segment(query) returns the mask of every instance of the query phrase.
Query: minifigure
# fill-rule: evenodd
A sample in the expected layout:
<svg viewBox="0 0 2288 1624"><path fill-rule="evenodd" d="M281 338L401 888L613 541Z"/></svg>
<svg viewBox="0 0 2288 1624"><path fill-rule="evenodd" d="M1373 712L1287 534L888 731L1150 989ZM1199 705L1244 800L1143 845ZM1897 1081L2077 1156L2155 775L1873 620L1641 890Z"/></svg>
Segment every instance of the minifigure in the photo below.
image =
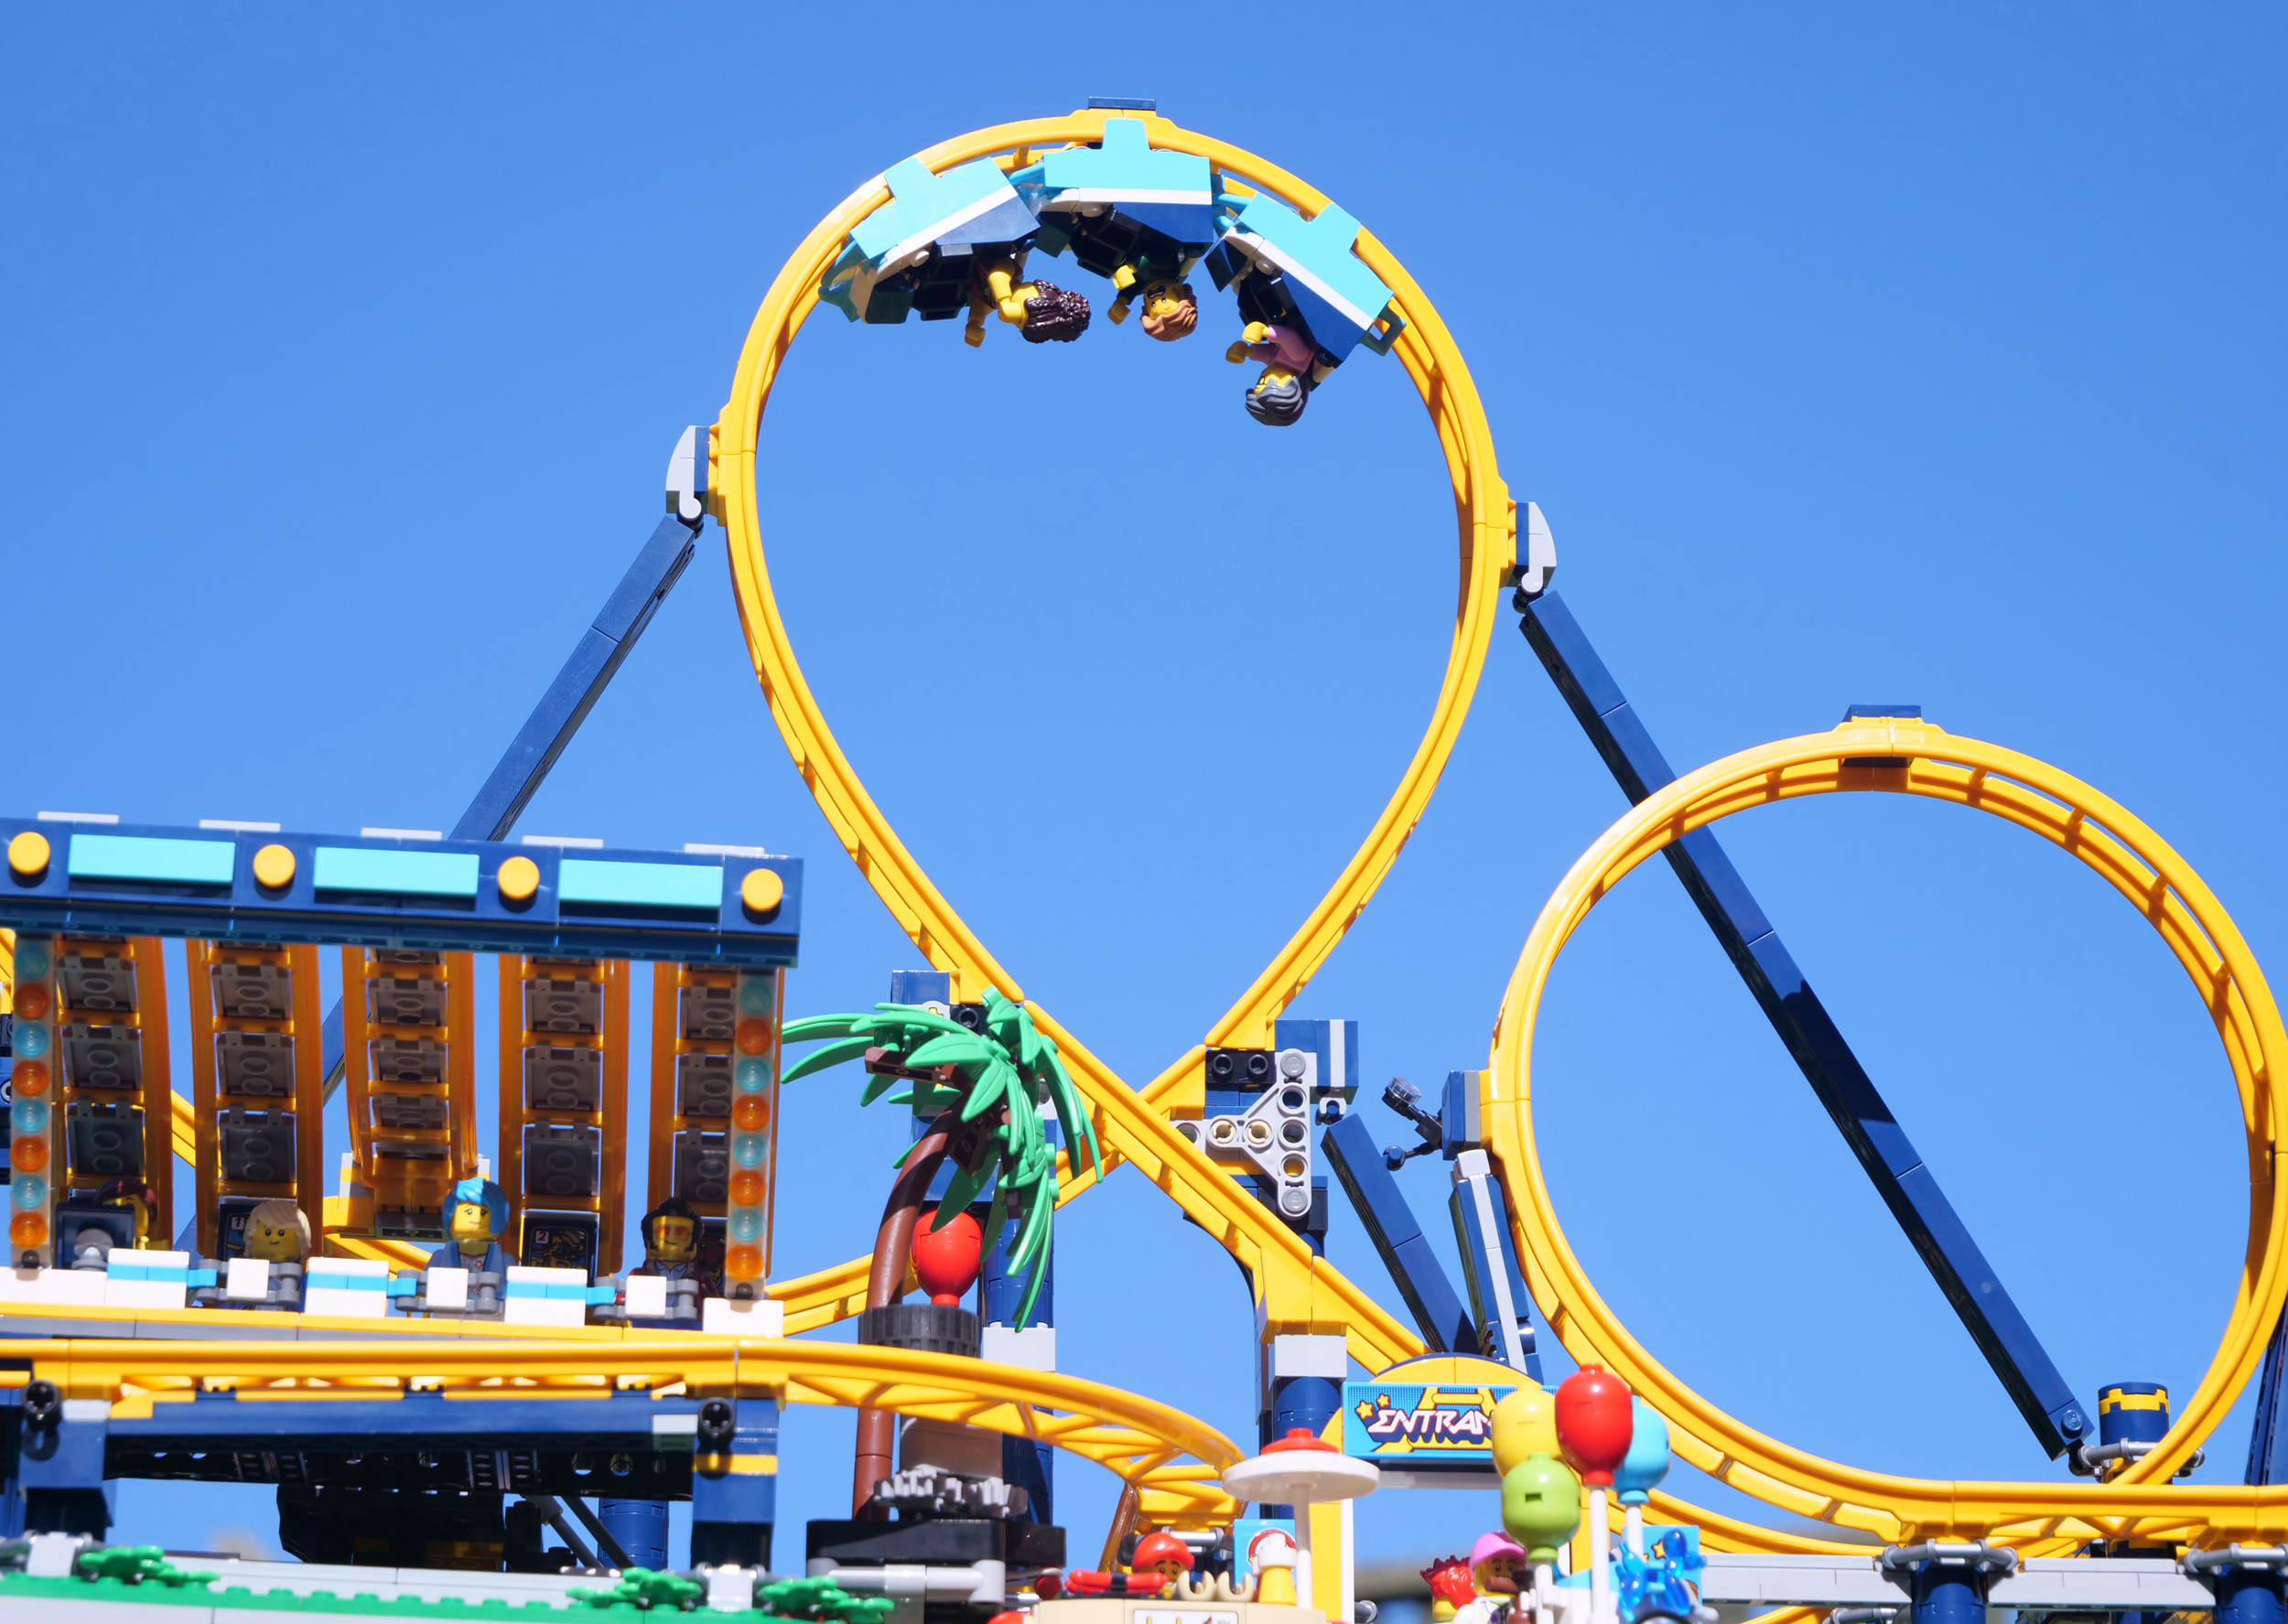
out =
<svg viewBox="0 0 2288 1624"><path fill-rule="evenodd" d="M1475 1588L1468 1565L1457 1554L1438 1559L1429 1567L1419 1571L1430 1588L1432 1599L1431 1616L1436 1624L1451 1624L1459 1608L1475 1599Z"/></svg>
<svg viewBox="0 0 2288 1624"><path fill-rule="evenodd" d="M1135 1582L1157 1574L1163 1583L1159 1595L1163 1598L1173 1597L1180 1576L1193 1569L1193 1557L1187 1544L1174 1533L1162 1531L1146 1535L1139 1543L1130 1564L1131 1595L1141 1594Z"/></svg>
<svg viewBox="0 0 2288 1624"><path fill-rule="evenodd" d="M670 1197L648 1212L639 1224L645 1246L645 1260L628 1273L696 1282L702 1297L721 1296L721 1281L700 1262L700 1224L696 1212L679 1198Z"/></svg>
<svg viewBox="0 0 2288 1624"><path fill-rule="evenodd" d="M1245 403L1251 416L1268 426L1288 426L1299 420L1316 382L1316 347L1309 334L1296 328L1257 320L1247 323L1243 338L1227 348L1226 360L1236 365L1250 359L1265 363L1264 371L1248 389Z"/></svg>
<svg viewBox="0 0 2288 1624"><path fill-rule="evenodd" d="M471 1178L460 1180L453 1188L448 1217L448 1241L430 1255L429 1268L458 1268L503 1274L513 1261L498 1241L510 1221L509 1200L500 1186L490 1178Z"/></svg>
<svg viewBox="0 0 2288 1624"><path fill-rule="evenodd" d="M312 1236L308 1218L296 1202L283 1198L263 1200L248 1211L243 1229L244 1256L272 1263L303 1264L308 1260Z"/></svg>
<svg viewBox="0 0 2288 1624"><path fill-rule="evenodd" d="M1523 1590L1518 1575L1530 1572L1527 1551L1506 1533L1494 1532L1482 1535L1474 1544L1470 1557L1470 1572L1476 1594L1475 1599L1459 1608L1455 1624L1502 1624Z"/></svg>
<svg viewBox="0 0 2288 1624"><path fill-rule="evenodd" d="M122 1177L110 1179L96 1190L94 1199L98 1206L128 1208L134 1214L135 1245L139 1248L147 1244L152 1220L157 1199L156 1192L149 1184L138 1178Z"/></svg>
<svg viewBox="0 0 2288 1624"><path fill-rule="evenodd" d="M1180 1581L1193 1567L1192 1554L1181 1538L1165 1531L1146 1534L1138 1543L1128 1573L1074 1570L1064 1573L1059 1581L1061 1592L1075 1597L1166 1598L1175 1594Z"/></svg>
<svg viewBox="0 0 2288 1624"><path fill-rule="evenodd" d="M987 314L996 309L1003 321L1018 327L1028 342L1074 341L1088 328L1091 309L1085 296L1044 281L1019 284L1020 263L1012 259L980 263L973 287L969 320L964 339L973 347L982 343Z"/></svg>
<svg viewBox="0 0 2288 1624"><path fill-rule="evenodd" d="M1258 1603L1275 1606L1295 1606L1297 1601L1294 1576L1296 1548L1292 1536L1277 1527L1259 1530L1248 1543L1247 1561L1256 1583L1255 1598Z"/></svg>
<svg viewBox="0 0 2288 1624"><path fill-rule="evenodd" d="M1188 282L1159 277L1144 285L1142 292L1144 313L1141 328L1149 337L1161 342L1171 342L1190 336L1195 329L1199 315L1196 295ZM1126 319L1131 296L1124 290L1106 313L1117 325Z"/></svg>

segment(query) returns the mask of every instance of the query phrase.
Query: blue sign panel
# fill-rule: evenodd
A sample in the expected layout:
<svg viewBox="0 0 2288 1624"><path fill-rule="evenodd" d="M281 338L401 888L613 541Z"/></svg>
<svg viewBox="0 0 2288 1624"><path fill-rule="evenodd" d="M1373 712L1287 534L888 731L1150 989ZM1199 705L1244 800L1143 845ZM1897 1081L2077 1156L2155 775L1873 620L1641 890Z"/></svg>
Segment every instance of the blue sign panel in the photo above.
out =
<svg viewBox="0 0 2288 1624"><path fill-rule="evenodd" d="M1345 1454L1410 1470L1492 1469L1491 1432L1493 1408L1516 1386L1351 1382L1344 1384L1344 1440Z"/></svg>

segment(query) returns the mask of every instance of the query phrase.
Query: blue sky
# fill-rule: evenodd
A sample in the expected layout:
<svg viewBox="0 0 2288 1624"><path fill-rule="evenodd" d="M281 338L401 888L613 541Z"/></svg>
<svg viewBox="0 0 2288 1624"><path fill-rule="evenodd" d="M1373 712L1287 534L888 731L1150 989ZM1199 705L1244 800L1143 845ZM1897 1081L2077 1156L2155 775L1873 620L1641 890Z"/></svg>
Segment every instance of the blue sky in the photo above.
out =
<svg viewBox="0 0 2288 1624"><path fill-rule="evenodd" d="M942 9L210 7L0 6L0 529L16 725L0 800L159 822L270 817L304 829L449 825L655 520L660 470L682 425L715 415L752 310L788 250L868 175L961 130L1129 93L1306 176L1376 231L1439 305L1483 391L1509 484L1556 527L1562 591L1673 762L1692 765L1885 699L2060 764L2136 810L2199 868L2267 961L2288 935L2277 835L2283 520L2283 17L2256 5L1300 8L1076 10L1042 29ZM1434 442L1398 368L1360 355L1283 435L1247 421L1220 296L1191 343L1165 348L1102 323L1074 347L963 346L952 328L812 326L793 352L761 437L766 546L797 650L838 734L906 842L1025 987L1133 1081L1193 1043L1298 922L1376 812L1428 715L1452 608L1452 520ZM2060 853L1951 808L1840 797L1735 821L1726 844L2070 1382L2198 1381L2229 1307L2247 1207L2229 1070L2195 996L2142 922ZM1541 1135L1567 1231L1631 1328L1705 1394L1775 1435L1837 1459L1935 1477L2055 1477L1664 867L1624 884L1560 965L1538 1049ZM1624 802L1505 616L1472 721L1425 821L1379 898L1293 1014L1360 1018L1370 1080L1480 1064L1500 991L1541 899ZM916 957L839 853L785 758L741 651L718 531L521 827L635 845L759 841L812 862L796 1013L864 1006ZM1231 1267L1129 1172L1063 1214L1059 1290L1063 1365L1250 1431L1250 1313ZM865 1245L899 1122L834 1076L795 1085L779 1226L782 1274L836 1262ZM123 1533L190 1546L273 1536L267 1497L127 1487ZM805 1412L788 1425L780 1549L846 1492L848 1416ZM1361 1509L1368 1554L1430 1556L1489 1525L1491 1498L1387 1496ZM1110 1480L1069 1468L1063 1520L1093 1550ZM1333 1255L1396 1306L1354 1221L1339 1214ZM1440 1171L1415 1163L1407 1187L1433 1233L1445 1230ZM2217 1434L2204 1478L2238 1479L2245 1414Z"/></svg>

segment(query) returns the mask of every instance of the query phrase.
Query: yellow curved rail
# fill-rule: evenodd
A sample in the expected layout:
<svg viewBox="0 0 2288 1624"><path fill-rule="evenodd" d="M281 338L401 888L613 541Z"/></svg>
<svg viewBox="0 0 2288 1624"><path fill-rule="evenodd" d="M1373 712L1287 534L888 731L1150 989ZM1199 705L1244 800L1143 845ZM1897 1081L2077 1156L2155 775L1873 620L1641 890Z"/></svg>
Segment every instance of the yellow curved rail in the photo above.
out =
<svg viewBox="0 0 2288 1624"><path fill-rule="evenodd" d="M1864 721L1743 751L1684 777L1646 801L1609 829L1570 870L1538 918L1506 991L1484 1086L1487 1127L1507 1186L1528 1282L1557 1335L1576 1357L1607 1364L1668 1418L1677 1455L1730 1485L1786 1510L1893 1540L1972 1534L2007 1540L2027 1554L2057 1554L2089 1538L2209 1543L2227 1538L2276 1539L2288 1532L2288 1487L2171 1486L2170 1475L2220 1421L2256 1367L2288 1291L2283 1263L2288 1204L2273 1201L2277 1110L2274 1081L2288 1045L2272 996L2239 930L2196 874L2154 833L2117 803L2067 774L2019 753L1915 722ZM2107 1484L1958 1482L1910 1479L1838 1465L1775 1441L1718 1409L1667 1371L1626 1331L1583 1273L1553 1211L1532 1132L1530 1058L1537 1011L1558 953L1597 901L1639 865L1689 832L1755 805L1842 790L1884 790L1937 798L2000 816L2054 843L2099 873L2152 923L2191 977L2216 1025L2236 1079L2250 1158L2250 1208L2246 1263L2229 1326L2210 1366L2165 1438L2141 1461ZM1845 767L1846 758L1900 758L1903 768ZM1816 1549L1818 1543L1775 1534L1772 1549ZM1698 1520L1709 1515L1675 1500L1672 1512Z"/></svg>
<svg viewBox="0 0 2288 1624"><path fill-rule="evenodd" d="M756 673L784 742L837 838L920 952L954 977L956 997L975 998L988 984L1018 1000L1022 990L952 908L893 832L838 745L804 680L772 593L761 543L755 487L755 447L778 368L817 301L818 282L853 228L890 199L880 176L859 188L814 229L778 273L752 325L713 440L715 504L727 533L734 589ZM1461 565L1456 618L1446 670L1424 735L1387 806L1333 886L1251 986L1208 1030L1208 1045L1268 1045L1272 1020L1305 985L1365 906L1418 822L1461 730L1489 644L1502 578L1515 560L1516 509L1498 474L1488 424L1460 352L1424 294L1372 234L1361 231L1356 253L1393 291L1408 326L1393 350L1428 409L1447 462L1456 504ZM1355 1355L1375 1369L1420 1350L1421 1342L1342 1275L1314 1260L1298 1238L1168 1125L1170 1112L1200 1097L1203 1044L1188 1051L1139 1093L1035 1004L1035 1021L1055 1038L1095 1111L1098 1137L1113 1163L1133 1161L1251 1270L1275 1318L1350 1335ZM918 156L934 171L988 156L1013 167L1041 147L1098 140L1107 113L1097 112L1003 124L941 144ZM1328 205L1324 195L1261 158L1152 115L1148 134L1154 147L1206 156L1230 176L1275 193L1310 217ZM779 1288L794 1325L815 1325L854 1310L855 1263ZM1065 1199L1086 1188L1089 1179L1067 1179Z"/></svg>
<svg viewBox="0 0 2288 1624"><path fill-rule="evenodd" d="M860 1405L984 1427L1054 1445L1105 1467L1145 1494L1160 1517L1197 1525L1227 1522L1237 1509L1216 1480L1242 1452L1216 1428L1160 1402L1077 1377L952 1355L834 1343L684 1338L631 1339L608 1344L435 1340L411 1348L395 1339L359 1342L167 1342L81 1339L12 1343L11 1356L31 1361L29 1377L54 1382L67 1397L109 1401L117 1418L148 1417L156 1404L184 1401L200 1392L240 1391L386 1393L419 1388L475 1401L523 1398L560 1389L568 1395L639 1389L777 1397L795 1404Z"/></svg>

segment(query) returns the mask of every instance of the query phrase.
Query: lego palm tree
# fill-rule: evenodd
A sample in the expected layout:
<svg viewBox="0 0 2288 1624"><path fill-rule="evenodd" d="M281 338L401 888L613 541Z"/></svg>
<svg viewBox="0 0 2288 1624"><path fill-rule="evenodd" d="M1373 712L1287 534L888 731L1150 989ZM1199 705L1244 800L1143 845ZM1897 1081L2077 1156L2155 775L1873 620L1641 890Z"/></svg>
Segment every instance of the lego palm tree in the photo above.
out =
<svg viewBox="0 0 2288 1624"><path fill-rule="evenodd" d="M887 1097L932 1120L927 1129L903 1154L874 1242L866 1303L869 1310L890 1306L902 1295L916 1230L933 1179L944 1163L955 1170L932 1218L933 1228L963 1210L993 1182L981 1243L989 1253L1012 1217L1019 1227L1009 1249L1009 1265L1029 1274L1018 1320L1029 1317L1040 1290L1052 1231L1058 1186L1057 1154L1044 1129L1041 1107L1051 1105L1071 1135L1075 1165L1085 1145L1090 1167L1101 1170L1093 1126L1052 1040L1038 1031L1027 1009L988 989L977 1030L919 1006L883 1003L868 1014L817 1016L786 1025L785 1043L832 1040L786 1070L785 1082L858 1059L870 1075L860 1103L871 1103L901 1080L911 1086ZM873 1486L890 1472L892 1420L888 1412L860 1411L854 1482L854 1515L869 1515Z"/></svg>

